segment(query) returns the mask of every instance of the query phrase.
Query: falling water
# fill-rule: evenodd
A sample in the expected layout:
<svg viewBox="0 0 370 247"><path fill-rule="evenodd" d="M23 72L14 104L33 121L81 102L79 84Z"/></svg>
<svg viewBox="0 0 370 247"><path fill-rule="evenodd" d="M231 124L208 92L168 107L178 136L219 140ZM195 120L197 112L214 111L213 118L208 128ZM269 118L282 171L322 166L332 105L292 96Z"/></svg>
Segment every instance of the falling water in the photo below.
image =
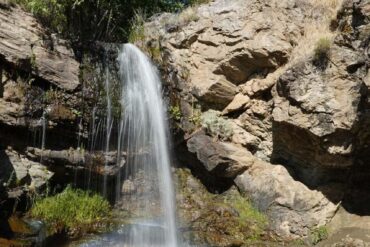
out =
<svg viewBox="0 0 370 247"><path fill-rule="evenodd" d="M160 225L161 231L151 230L146 227L133 227L125 243L129 246L158 246L155 240L162 242L159 246L176 247L177 243L175 217L174 193L171 175L167 132L168 128L166 121L164 104L161 94L161 82L157 70L146 56L134 45L125 44L119 56L120 72L122 83L122 100L123 109L119 135L119 151L127 151L127 160L125 182L133 183L141 179L145 180L141 185L128 192L127 200L135 201L139 197L143 199L144 205L137 202L136 208L142 210L146 215L146 220L136 224L147 227L153 221ZM155 203L161 209L159 214L151 213L151 208Z"/></svg>
<svg viewBox="0 0 370 247"><path fill-rule="evenodd" d="M41 142L41 150L44 151L45 149L46 134L47 122L47 113L45 109L43 112L43 114L41 118L42 131ZM42 164L43 160L43 152L41 152L40 161Z"/></svg>
<svg viewBox="0 0 370 247"><path fill-rule="evenodd" d="M106 93L107 107L106 128L105 156L107 156L109 152L110 139L110 135L112 127L112 115L111 100L110 85L109 70L107 66L106 70L105 89ZM104 172L103 191L103 195L106 196L107 192L107 176L106 172ZM105 157L105 170L107 170L107 163L108 165L107 157Z"/></svg>

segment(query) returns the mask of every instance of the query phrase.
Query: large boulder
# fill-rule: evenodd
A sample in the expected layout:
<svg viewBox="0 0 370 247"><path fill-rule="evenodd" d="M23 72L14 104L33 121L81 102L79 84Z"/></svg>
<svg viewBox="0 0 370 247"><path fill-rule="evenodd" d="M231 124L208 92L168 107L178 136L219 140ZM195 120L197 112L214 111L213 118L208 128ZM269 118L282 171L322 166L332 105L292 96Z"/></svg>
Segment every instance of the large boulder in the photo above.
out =
<svg viewBox="0 0 370 247"><path fill-rule="evenodd" d="M253 159L251 160L253 156L245 149L240 146L236 145L232 143L218 141L207 135L203 131L199 131L192 136L187 142L187 146L190 153L196 154L197 157L203 166L208 172L214 176L224 178L232 178L246 170L249 166L253 164Z"/></svg>
<svg viewBox="0 0 370 247"><path fill-rule="evenodd" d="M248 194L254 205L269 216L271 228L282 237L287 238L307 237L310 233L310 229L325 225L335 215L338 205L328 200L322 192L310 189L302 183L293 179L286 168L280 165L273 165L256 159L252 167L236 178L235 182L240 190Z"/></svg>

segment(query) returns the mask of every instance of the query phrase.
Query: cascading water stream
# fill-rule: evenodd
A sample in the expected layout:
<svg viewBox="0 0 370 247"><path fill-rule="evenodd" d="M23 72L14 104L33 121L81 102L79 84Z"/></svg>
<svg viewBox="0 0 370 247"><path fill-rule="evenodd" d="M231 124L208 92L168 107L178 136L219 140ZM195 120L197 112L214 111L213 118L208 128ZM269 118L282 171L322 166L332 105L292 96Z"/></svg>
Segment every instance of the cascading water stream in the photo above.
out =
<svg viewBox="0 0 370 247"><path fill-rule="evenodd" d="M107 158L108 160L107 156L109 151L110 142L110 138L112 126L112 116L111 97L110 93L111 94L110 90L111 90L109 74L109 70L110 69L106 68L106 76L105 85L107 109L106 126L106 131L105 150L105 169L104 173L103 190L103 195L106 196L107 194L107 176L106 172L108 163Z"/></svg>
<svg viewBox="0 0 370 247"><path fill-rule="evenodd" d="M128 200L135 200L140 197L145 203L135 206L147 214L147 219L153 220L161 226L163 233L148 229L142 230L146 227L133 227L125 243L129 246L158 246L158 244L153 244L153 239L160 240L159 246L172 247L177 247L175 216L174 193L172 182L167 134L168 127L166 121L165 108L161 93L161 82L157 70L146 56L136 47L130 44L125 44L119 56L120 70L121 79L123 84L122 89L122 97L121 101L123 108L119 141L119 148L118 152L127 151L127 161L125 173L126 175L125 180L132 183L143 176L145 185L132 191L127 195ZM151 213L150 206L157 203L160 209L160 214ZM148 225L147 220L137 224ZM150 177L150 181L145 179Z"/></svg>

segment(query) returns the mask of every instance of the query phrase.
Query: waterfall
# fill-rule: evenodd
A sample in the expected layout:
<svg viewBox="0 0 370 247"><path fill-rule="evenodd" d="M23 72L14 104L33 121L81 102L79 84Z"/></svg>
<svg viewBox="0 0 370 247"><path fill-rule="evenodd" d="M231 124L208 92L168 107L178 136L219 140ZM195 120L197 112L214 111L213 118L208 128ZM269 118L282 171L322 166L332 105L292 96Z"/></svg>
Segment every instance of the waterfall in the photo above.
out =
<svg viewBox="0 0 370 247"><path fill-rule="evenodd" d="M161 93L161 82L157 70L150 61L138 48L131 44L125 44L119 56L120 73L122 84L122 90L121 103L123 107L118 140L118 153L125 151L127 155L127 159L123 189L123 203L134 203L134 208L145 214L148 221L144 220L137 222L138 226L148 226L149 220L154 221L162 227L163 231L149 230L145 227L133 227L126 242L130 246L155 246L153 242L160 240L161 244L158 246L177 247L175 216L174 193L171 175L168 141L167 137L168 129L164 104ZM152 213L153 204L160 208L160 213ZM139 203L138 197L145 204Z"/></svg>
<svg viewBox="0 0 370 247"><path fill-rule="evenodd" d="M107 162L107 157L109 150L110 142L110 138L112 126L112 113L111 100L110 85L109 70L107 66L106 71L105 87L106 95L107 110L106 125L106 131L105 150L105 168L103 186L103 195L106 196L107 194L107 177L106 173L108 161Z"/></svg>

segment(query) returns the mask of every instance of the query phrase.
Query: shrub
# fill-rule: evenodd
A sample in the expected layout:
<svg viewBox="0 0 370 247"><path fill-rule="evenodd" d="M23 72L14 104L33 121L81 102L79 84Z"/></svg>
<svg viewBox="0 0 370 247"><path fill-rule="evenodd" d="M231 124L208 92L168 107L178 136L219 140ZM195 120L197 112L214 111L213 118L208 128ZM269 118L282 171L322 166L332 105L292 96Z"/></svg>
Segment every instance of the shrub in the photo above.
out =
<svg viewBox="0 0 370 247"><path fill-rule="evenodd" d="M328 232L326 227L325 226L321 226L312 230L311 230L309 238L311 243L314 245L315 245L321 241L327 239L328 237Z"/></svg>
<svg viewBox="0 0 370 247"><path fill-rule="evenodd" d="M173 120L180 121L182 116L180 108L177 104L176 106L172 106L169 108L169 112L171 117Z"/></svg>
<svg viewBox="0 0 370 247"><path fill-rule="evenodd" d="M178 11L184 7L183 0L137 0L133 1L129 0L102 0L98 1L94 0L11 0L12 2L20 4L27 10L33 13L40 21L43 24L49 28L54 32L58 32L69 38L79 41L101 40L115 42L127 41L130 28L131 21L135 16L135 10L142 9L148 16L163 11L173 12Z"/></svg>
<svg viewBox="0 0 370 247"><path fill-rule="evenodd" d="M204 127L208 133L212 135L222 139L222 140L226 140L230 139L233 133L233 129L231 124L230 121L221 117L219 112L212 110L210 110L202 114L201 119L202 127Z"/></svg>
<svg viewBox="0 0 370 247"><path fill-rule="evenodd" d="M320 38L317 42L315 46L314 53L314 58L313 60L315 65L323 69L325 69L327 65L329 59L331 46L331 40L328 38Z"/></svg>
<svg viewBox="0 0 370 247"><path fill-rule="evenodd" d="M38 200L36 202L31 211L31 216L42 220L47 224L49 232L52 234L66 230L69 234L78 235L84 232L92 232L98 229L100 225L106 221L110 213L110 205L105 199L98 195L87 192L77 189L72 189L69 185L63 192L54 196Z"/></svg>

